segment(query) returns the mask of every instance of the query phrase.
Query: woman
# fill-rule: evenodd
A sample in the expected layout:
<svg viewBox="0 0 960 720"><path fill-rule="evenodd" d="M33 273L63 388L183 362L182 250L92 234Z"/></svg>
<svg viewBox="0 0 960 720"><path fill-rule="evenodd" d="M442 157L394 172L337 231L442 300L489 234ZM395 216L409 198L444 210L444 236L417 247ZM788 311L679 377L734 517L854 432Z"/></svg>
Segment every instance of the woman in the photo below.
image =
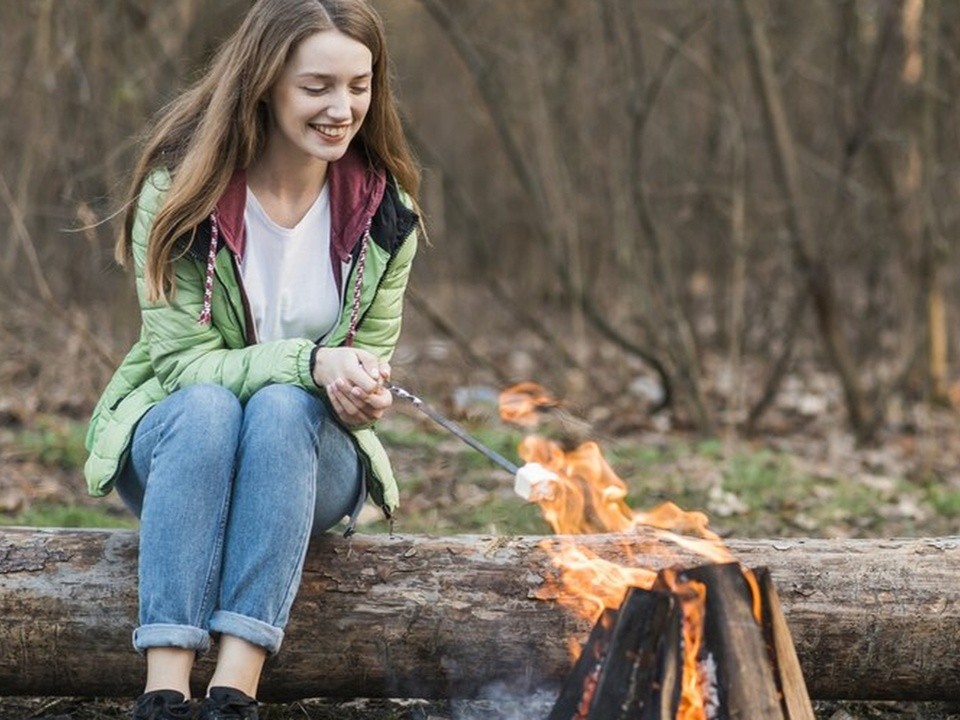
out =
<svg viewBox="0 0 960 720"><path fill-rule="evenodd" d="M398 504L397 488L385 454L370 427L391 404L388 361L399 335L402 298L417 243L415 201L420 176L402 132L390 87L382 22L364 0L258 0L234 35L226 41L201 80L160 114L136 170L118 258L133 258L142 318L141 336L123 362L94 411L87 441L90 456L85 468L91 494L104 495L115 486L126 504L140 517L139 624L133 635L135 648L146 655L146 688L135 704L134 718L257 718L256 692L264 659L279 650L310 536L327 530L349 515L348 534L368 493L388 516ZM217 666L202 703L190 700L189 675L196 655L209 649L211 634L219 638Z"/></svg>

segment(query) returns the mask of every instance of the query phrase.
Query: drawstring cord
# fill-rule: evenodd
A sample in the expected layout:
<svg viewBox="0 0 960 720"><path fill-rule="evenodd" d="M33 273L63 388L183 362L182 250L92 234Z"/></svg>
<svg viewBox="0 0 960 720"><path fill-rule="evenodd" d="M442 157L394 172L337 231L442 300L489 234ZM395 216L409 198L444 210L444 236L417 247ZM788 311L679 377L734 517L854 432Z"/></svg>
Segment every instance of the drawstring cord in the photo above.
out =
<svg viewBox="0 0 960 720"><path fill-rule="evenodd" d="M208 325L211 323L212 311L212 295L217 248L218 250L219 230L217 213L215 209L210 215L211 231L211 236L206 268L204 289L203 304L202 310L198 319L198 323L202 325Z"/></svg>
<svg viewBox="0 0 960 720"><path fill-rule="evenodd" d="M203 306L197 322L203 325L210 325L212 316L212 296L216 258L219 241L219 227L217 213L215 209L210 215L211 235L205 275ZM362 237L356 268L356 276L349 328L344 343L348 347L352 346L357 332L367 249L370 239L371 220L367 224Z"/></svg>
<svg viewBox="0 0 960 720"><path fill-rule="evenodd" d="M357 330L361 300L362 287L367 248L369 243L372 220L367 223L362 239L357 261L356 273L356 277L349 329L344 342L345 347L352 347Z"/></svg>

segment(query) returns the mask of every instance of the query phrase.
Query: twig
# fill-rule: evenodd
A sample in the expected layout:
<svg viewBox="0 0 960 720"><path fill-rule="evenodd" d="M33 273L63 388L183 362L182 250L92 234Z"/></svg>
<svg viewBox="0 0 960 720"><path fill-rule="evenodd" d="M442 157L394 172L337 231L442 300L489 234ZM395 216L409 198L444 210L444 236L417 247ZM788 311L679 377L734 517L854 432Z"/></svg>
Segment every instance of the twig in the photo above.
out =
<svg viewBox="0 0 960 720"><path fill-rule="evenodd" d="M539 336L567 367L574 367L590 377L590 368L573 355L562 341L541 321L529 313L521 301L515 297L501 277L495 273L489 280L489 291L523 326ZM445 198L450 200L454 212L459 213L474 231L466 233L466 238L483 263L488 267L491 261L492 239L480 234L485 226L480 217L465 195L460 184L452 181L449 173L441 172ZM442 161L433 151L432 147L424 141L412 123L405 122L405 129L419 156L431 164L442 167Z"/></svg>
<svg viewBox="0 0 960 720"><path fill-rule="evenodd" d="M777 76L769 39L760 19L760 7L757 0L736 0L735 4L746 44L749 65L755 90L760 103L774 174L787 205L787 226L794 263L803 278L811 300L826 355L841 384L851 426L860 440L867 440L876 423L870 416L878 410L870 407L863 391L857 365L840 326L834 273L818 249L810 219L802 206L803 195L796 146Z"/></svg>
<svg viewBox="0 0 960 720"><path fill-rule="evenodd" d="M0 170L0 197L7 207L12 219L15 233L26 256L34 282L42 299L49 304L55 303L52 291L43 274L35 245L26 226L22 213L14 198L6 181L4 174Z"/></svg>
<svg viewBox="0 0 960 720"><path fill-rule="evenodd" d="M510 378L496 363L474 350L469 339L460 332L455 326L432 307L429 302L410 285L408 285L405 297L414 309L451 340L470 362L485 368L492 372L499 383L506 385L512 382Z"/></svg>
<svg viewBox="0 0 960 720"><path fill-rule="evenodd" d="M747 432L752 433L763 414L767 411L775 398L792 360L795 343L809 300L809 294L802 290L797 293L787 316L786 331L783 341L783 346L773 365L760 397L749 411L746 423Z"/></svg>
<svg viewBox="0 0 960 720"><path fill-rule="evenodd" d="M512 169L542 221L535 224L540 239L545 243L556 243L554 233L546 232L543 227L552 215L549 204L521 142L512 129L512 124L503 109L501 99L504 94L489 63L485 62L478 49L451 15L446 3L441 0L418 0L444 33L473 78ZM671 397L669 380L662 364L648 352L644 351L606 322L582 287L575 287L568 268L555 257L553 263L564 286L577 305L600 321L597 325L601 332L624 349L636 354L653 367L663 382L666 399Z"/></svg>
<svg viewBox="0 0 960 720"><path fill-rule="evenodd" d="M23 218L23 214L13 197L2 171L0 171L0 197L7 207L13 221L14 228L28 261L33 279L40 297L46 307L56 316L81 336L92 351L94 357L102 363L106 369L113 369L118 363L112 352L100 339L84 326L57 301L43 273L35 245Z"/></svg>

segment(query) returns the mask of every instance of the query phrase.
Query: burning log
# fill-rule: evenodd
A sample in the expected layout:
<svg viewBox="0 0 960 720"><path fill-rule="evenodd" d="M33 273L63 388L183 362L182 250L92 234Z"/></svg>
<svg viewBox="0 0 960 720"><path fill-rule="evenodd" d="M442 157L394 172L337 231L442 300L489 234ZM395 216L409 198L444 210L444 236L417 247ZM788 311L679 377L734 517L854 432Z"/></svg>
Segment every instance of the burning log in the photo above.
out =
<svg viewBox="0 0 960 720"><path fill-rule="evenodd" d="M559 685L571 669L568 638L585 639L592 625L559 606L563 591L550 585L557 573L549 551L562 545L564 538L356 536L350 541L332 537L312 545L283 651L269 663L264 680L265 700L310 697L472 697L492 682L502 682L519 692ZM730 549L746 566L767 566L777 586L811 696L818 698L960 700L960 537L907 540L794 540L729 542ZM126 531L5 529L0 529L0 694L132 696L141 690L142 668L130 647L130 631L136 620L136 533ZM666 546L652 533L638 531L630 535L579 536L577 542L601 556L658 570L675 565L692 566L704 561L686 550ZM778 637L787 627L782 620L770 629L781 674L800 674ZM211 671L207 659L198 667L197 683Z"/></svg>
<svg viewBox="0 0 960 720"><path fill-rule="evenodd" d="M607 610L600 618L547 720L815 720L799 665L781 673L793 648L779 609L778 599L767 570L746 571L737 563L704 565L690 570L662 570L652 591L632 587L618 610Z"/></svg>
<svg viewBox="0 0 960 720"><path fill-rule="evenodd" d="M712 677L706 679L705 704L715 706L717 711L706 716L725 719L729 717L762 720L783 720L784 716L780 709L772 665L768 656L761 630L762 617L755 618L753 612L753 589L748 585L741 567L734 563L703 566L678 573L678 582L698 582L707 589L703 625L702 666L707 666Z"/></svg>
<svg viewBox="0 0 960 720"><path fill-rule="evenodd" d="M775 676L787 720L815 720L800 664L787 622L768 568L758 568L754 573L759 586L762 602L762 615L764 619L764 636L775 671Z"/></svg>
<svg viewBox="0 0 960 720"><path fill-rule="evenodd" d="M679 603L672 593L631 588L619 610L607 610L601 615L571 674L565 682L548 720L656 720L660 718L674 718L680 695L681 663L681 617Z"/></svg>

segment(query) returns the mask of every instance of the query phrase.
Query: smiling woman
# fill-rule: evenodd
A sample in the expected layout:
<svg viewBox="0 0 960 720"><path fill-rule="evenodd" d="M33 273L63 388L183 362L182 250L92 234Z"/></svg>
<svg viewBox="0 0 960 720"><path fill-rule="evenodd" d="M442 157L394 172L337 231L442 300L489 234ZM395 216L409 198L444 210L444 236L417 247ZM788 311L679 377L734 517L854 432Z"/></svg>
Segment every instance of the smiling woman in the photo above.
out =
<svg viewBox="0 0 960 720"><path fill-rule="evenodd" d="M304 190L307 196L316 195L309 178L325 180L324 165L341 158L362 126L370 107L373 56L369 48L338 30L328 30L311 35L297 46L269 94L267 102L272 123L264 152L252 165L248 174L248 184L256 190L274 193L276 202ZM298 214L280 206L277 212L288 211L280 224L293 226L299 219Z"/></svg>
<svg viewBox="0 0 960 720"><path fill-rule="evenodd" d="M114 488L140 520L139 623L133 634L133 646L147 657L146 688L135 704L134 718L257 718L256 694L264 661L280 649L310 537L347 520L348 535L368 495L389 517L398 504L398 491L387 457L371 427L391 405L389 360L400 332L402 301L417 242L419 173L403 134L389 84L388 61L381 21L365 0L257 0L237 32L224 43L205 75L162 112L151 131L134 174L118 259L133 260L143 325L141 335L100 398L88 430L86 474L91 494L104 496ZM213 637L220 641L216 669L201 702L191 701L190 674L196 655L208 651Z"/></svg>

